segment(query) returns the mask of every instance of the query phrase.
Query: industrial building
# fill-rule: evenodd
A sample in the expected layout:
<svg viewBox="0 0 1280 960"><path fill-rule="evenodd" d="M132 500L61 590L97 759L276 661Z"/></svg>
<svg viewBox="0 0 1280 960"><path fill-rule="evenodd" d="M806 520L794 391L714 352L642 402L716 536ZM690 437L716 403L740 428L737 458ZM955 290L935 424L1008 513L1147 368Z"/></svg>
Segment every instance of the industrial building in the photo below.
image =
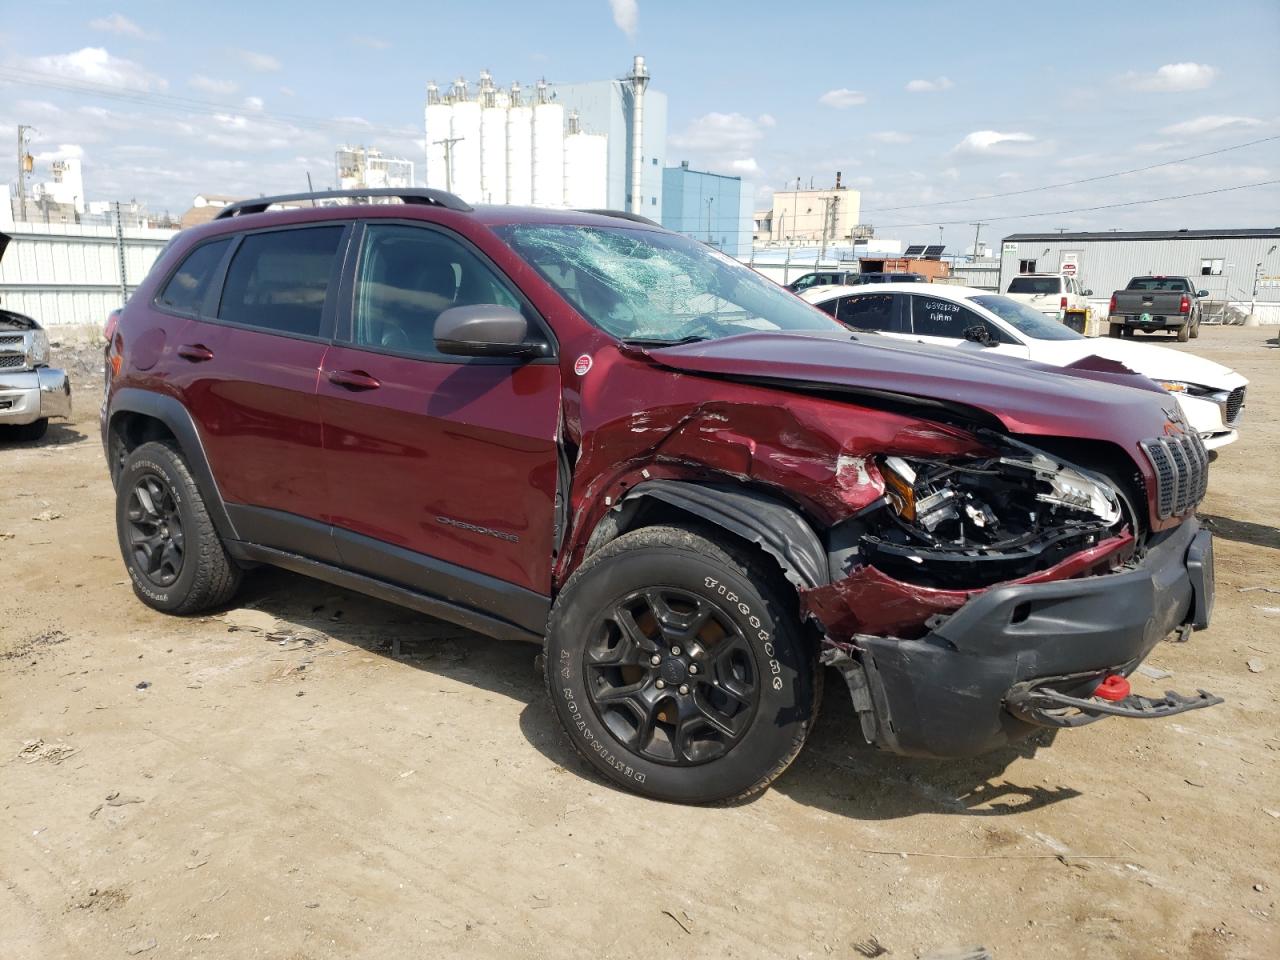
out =
<svg viewBox="0 0 1280 960"><path fill-rule="evenodd" d="M608 156L606 136L586 129L579 116L557 101L549 84L539 80L529 100L518 82L500 90L485 70L473 96L465 79L459 78L445 94L433 83L428 84L425 123L427 155L426 186L450 191L468 202L556 207L594 207L605 206Z"/></svg>
<svg viewBox="0 0 1280 960"><path fill-rule="evenodd" d="M871 235L871 228L860 223L860 192L842 185L841 173L837 171L833 188L801 189L798 178L795 190L781 190L773 194L772 209L755 212L755 239L758 244L777 243L781 244L848 243Z"/></svg>
<svg viewBox="0 0 1280 960"><path fill-rule="evenodd" d="M707 243L732 256L742 259L749 257L752 247L751 216L753 203L752 188L740 178L691 169L685 160L678 166L665 168L663 172L661 223L666 228Z"/></svg>
<svg viewBox="0 0 1280 960"><path fill-rule="evenodd" d="M362 146L342 145L335 153L335 170L339 189L386 188L411 187L415 185L414 163L407 159L386 157L379 150Z"/></svg>
<svg viewBox="0 0 1280 960"><path fill-rule="evenodd" d="M1006 290L1010 279L1022 273L1064 272L1076 275L1086 289L1094 290L1093 304L1104 311L1112 290L1123 288L1132 277L1151 274L1189 277L1208 294L1210 316L1227 313L1254 314L1261 323L1280 323L1280 228L1249 229L1020 233L1003 238L1000 261L1000 290Z"/></svg>

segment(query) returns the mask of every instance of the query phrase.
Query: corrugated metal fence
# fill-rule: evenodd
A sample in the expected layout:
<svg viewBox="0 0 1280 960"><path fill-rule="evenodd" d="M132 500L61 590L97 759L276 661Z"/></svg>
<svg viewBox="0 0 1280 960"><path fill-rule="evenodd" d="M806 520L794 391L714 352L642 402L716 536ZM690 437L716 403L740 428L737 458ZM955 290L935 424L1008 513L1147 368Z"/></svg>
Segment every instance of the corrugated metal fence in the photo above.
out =
<svg viewBox="0 0 1280 960"><path fill-rule="evenodd" d="M2 229L12 239L0 263L0 307L32 316L45 326L103 325L110 310L122 305L124 298L135 290L176 230L127 227L118 232L113 226L17 222Z"/></svg>

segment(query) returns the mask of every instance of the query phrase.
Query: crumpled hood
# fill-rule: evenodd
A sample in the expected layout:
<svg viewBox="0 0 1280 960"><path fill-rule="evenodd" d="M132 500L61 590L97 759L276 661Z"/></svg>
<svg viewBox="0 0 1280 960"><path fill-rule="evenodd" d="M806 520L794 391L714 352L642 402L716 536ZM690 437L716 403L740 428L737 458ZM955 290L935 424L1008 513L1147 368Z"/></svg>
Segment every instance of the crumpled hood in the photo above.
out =
<svg viewBox="0 0 1280 960"><path fill-rule="evenodd" d="M1192 354L1154 344L1101 337L1076 340L1032 342L1032 358L1069 365L1089 356L1097 356L1117 361L1137 373L1157 381L1182 381L1222 390L1230 390L1247 384L1247 379L1224 365Z"/></svg>
<svg viewBox="0 0 1280 960"><path fill-rule="evenodd" d="M919 399L981 411L998 420L1010 433L1111 440L1132 453L1140 440L1162 435L1167 421L1182 422L1174 399L1144 377L1082 369L1069 370L994 354L981 355L876 337L851 337L839 334L750 333L721 339L647 350L652 360L673 370L750 381L844 391L873 403L876 397Z"/></svg>

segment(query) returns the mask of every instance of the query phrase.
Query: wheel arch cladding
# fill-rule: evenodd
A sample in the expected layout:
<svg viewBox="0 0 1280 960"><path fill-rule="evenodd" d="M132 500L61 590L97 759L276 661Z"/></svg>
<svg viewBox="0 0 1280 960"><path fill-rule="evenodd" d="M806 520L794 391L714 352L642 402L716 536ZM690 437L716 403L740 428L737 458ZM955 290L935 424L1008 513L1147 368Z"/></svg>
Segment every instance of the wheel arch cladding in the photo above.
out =
<svg viewBox="0 0 1280 960"><path fill-rule="evenodd" d="M153 440L169 440L175 444L186 463L217 532L225 540L239 539L234 525L227 512L194 420L185 406L172 396L134 388L122 388L112 396L107 420L108 438L114 433L136 445ZM169 432L167 437L151 424L158 424Z"/></svg>
<svg viewBox="0 0 1280 960"><path fill-rule="evenodd" d="M626 494L618 507L625 512L630 505L639 506L647 500L664 504L716 526L761 549L775 561L788 581L798 590L811 589L829 583L827 554L820 539L808 522L791 506L757 491L721 485L668 480L651 480L640 483ZM631 516L609 512L593 532L590 552L627 530Z"/></svg>

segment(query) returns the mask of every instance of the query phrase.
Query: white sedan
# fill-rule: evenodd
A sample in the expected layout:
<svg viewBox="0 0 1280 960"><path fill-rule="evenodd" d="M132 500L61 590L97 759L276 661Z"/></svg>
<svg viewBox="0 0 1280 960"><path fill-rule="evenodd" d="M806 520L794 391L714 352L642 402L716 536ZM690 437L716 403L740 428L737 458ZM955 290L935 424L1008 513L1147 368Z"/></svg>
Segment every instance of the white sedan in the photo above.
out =
<svg viewBox="0 0 1280 960"><path fill-rule="evenodd" d="M1113 360L1155 381L1177 397L1190 426L1198 432L1210 450L1236 440L1248 381L1231 369L1200 357L1163 347L1124 340L1085 337L1027 305L998 294L974 288L944 284L889 284L871 287L827 286L805 290L801 296L852 329L927 344L979 351L993 351L1054 366L1069 366L1091 355Z"/></svg>

